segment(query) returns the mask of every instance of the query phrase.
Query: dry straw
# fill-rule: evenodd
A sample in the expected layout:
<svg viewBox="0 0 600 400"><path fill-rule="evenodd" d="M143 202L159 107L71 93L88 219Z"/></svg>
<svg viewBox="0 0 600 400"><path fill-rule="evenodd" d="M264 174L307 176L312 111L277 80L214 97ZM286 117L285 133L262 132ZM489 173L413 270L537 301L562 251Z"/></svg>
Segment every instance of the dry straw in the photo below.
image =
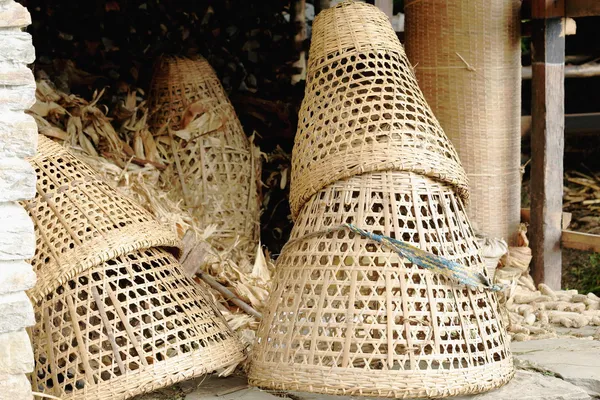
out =
<svg viewBox="0 0 600 400"><path fill-rule="evenodd" d="M450 281L443 275L417 266L385 245L338 227L345 223L375 234L388 236L455 262L472 271L485 274L477 242L463 207L463 199L468 191L464 174L452 147L421 97L408 63L385 15L374 7L361 3L345 2L321 13L314 23L314 39L308 73L307 93L296 140L293 165L296 172L291 189L297 215L291 238L278 259L273 289L257 335L249 377L251 384L274 389L399 398L449 396L486 391L508 382L514 371L507 336L500 317L495 295L491 291L471 288ZM323 149L327 167L306 156L312 147L314 155ZM355 122L337 124L336 118ZM318 96L321 105L314 108Z"/></svg>
<svg viewBox="0 0 600 400"><path fill-rule="evenodd" d="M366 3L343 3L335 8L320 14L314 23L305 94L299 115L299 126L293 153L292 182L290 197L293 215L297 216L303 205L314 194L332 182L361 173L393 169L398 170L413 171L448 182L457 187L463 197L467 197L467 180L454 149L446 137L422 95L411 67L386 15Z"/></svg>
<svg viewBox="0 0 600 400"><path fill-rule="evenodd" d="M170 192L171 197L180 201L197 217L202 227L217 223L217 228L212 238L212 244L219 248L227 247L236 239L241 240L240 246L246 246L249 253L253 254L258 241L260 205L258 191L260 179L260 157L245 135L233 108L214 71L206 60L168 57L159 60L156 65L150 93L150 106L153 113L150 122L155 134L163 137L166 144L168 169L161 174L162 185Z"/></svg>
<svg viewBox="0 0 600 400"><path fill-rule="evenodd" d="M178 253L180 244L174 233L162 227L143 209L120 195L100 180L94 172L65 149L40 135L37 155L30 160L37 173L37 191L35 199L23 203L34 221L37 240L36 255L31 261L38 275L38 284L29 292L34 301L37 324L31 331L36 366L31 378L36 391L66 399L123 399L205 373L239 363L243 358L241 346L215 307L205 289L184 277L173 253Z"/></svg>
<svg viewBox="0 0 600 400"><path fill-rule="evenodd" d="M467 0L411 0L405 2L407 54L415 70L421 89L444 130L455 146L469 178L472 197L467 209L469 216L478 230L491 237L502 238L514 244L520 220L520 105L521 101L520 0L471 1Z"/></svg>

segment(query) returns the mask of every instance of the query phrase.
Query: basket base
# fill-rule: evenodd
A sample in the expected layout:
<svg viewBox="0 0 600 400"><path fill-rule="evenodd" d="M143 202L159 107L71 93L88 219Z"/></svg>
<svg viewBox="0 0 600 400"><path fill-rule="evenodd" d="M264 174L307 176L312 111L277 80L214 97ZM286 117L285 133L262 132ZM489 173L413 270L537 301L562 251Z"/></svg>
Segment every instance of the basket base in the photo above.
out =
<svg viewBox="0 0 600 400"><path fill-rule="evenodd" d="M258 363L252 365L249 380L250 385L266 389L290 391L300 391L334 395L369 396L396 398L436 398L481 393L502 386L510 381L514 374L513 358L510 356L503 360L495 363L466 369L417 371L413 370L394 371L334 368L310 365L289 365Z"/></svg>
<svg viewBox="0 0 600 400"><path fill-rule="evenodd" d="M70 395L61 395L62 400L73 400L77 399L94 400L123 400L154 391L213 372L217 369L226 368L240 363L245 359L240 343L232 339L222 343L212 345L209 358L204 349L159 362L152 366L142 368L136 371L128 371L127 375L115 378L90 386L86 389L79 390Z"/></svg>

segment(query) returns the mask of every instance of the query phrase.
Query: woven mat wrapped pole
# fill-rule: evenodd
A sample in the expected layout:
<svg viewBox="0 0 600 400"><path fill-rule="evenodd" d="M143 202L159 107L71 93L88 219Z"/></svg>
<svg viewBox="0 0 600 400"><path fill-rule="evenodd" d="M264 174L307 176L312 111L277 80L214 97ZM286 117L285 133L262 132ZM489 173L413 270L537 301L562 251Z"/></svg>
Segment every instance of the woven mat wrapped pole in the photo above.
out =
<svg viewBox="0 0 600 400"><path fill-rule="evenodd" d="M297 171L290 190L297 219L290 238L278 259L272 294L263 316L253 351L249 380L252 385L274 389L399 398L448 396L480 392L504 385L513 375L512 358L494 294L487 285L466 286L442 264L433 266L398 253L383 242L356 232L382 235L433 254L486 282L483 261L462 203L469 189L457 156L422 97L402 49L384 13L365 3L346 2L320 13L314 23L306 93L294 150L293 167ZM327 168L318 165L319 159L327 159ZM384 162L382 170L373 160ZM308 148L316 149L310 158Z"/></svg>
<svg viewBox="0 0 600 400"><path fill-rule="evenodd" d="M471 1L467 0L409 0L405 2L406 22L406 48L409 59L415 70L419 85L445 132L456 147L469 179L472 196L467 211L477 230L491 237L502 238L514 245L520 220L521 183L520 166L521 62L520 31L520 0Z"/></svg>
<svg viewBox="0 0 600 400"><path fill-rule="evenodd" d="M173 199L183 202L198 219L201 227L217 223L217 228L211 238L216 247L229 247L236 238L241 240L240 246L247 248L248 253L254 254L259 237L260 200L259 196L260 168L260 158L246 136L233 108L214 71L205 59L194 60L185 58L165 57L156 63L150 94L150 106L153 111L150 123L156 135L162 135L158 142L164 144L164 153L170 166L161 175L161 181Z"/></svg>
<svg viewBox="0 0 600 400"><path fill-rule="evenodd" d="M139 206L120 195L99 179L95 173L64 148L40 135L37 155L29 160L37 173L37 193L35 199L23 203L34 221L37 240L36 257L31 261L38 275L38 284L31 291L37 322L31 333L36 364L31 379L35 391L65 399L124 399L222 368L238 364L243 358L242 347L216 308L208 293L183 275L175 255L180 251L180 244L174 233L164 228Z"/></svg>

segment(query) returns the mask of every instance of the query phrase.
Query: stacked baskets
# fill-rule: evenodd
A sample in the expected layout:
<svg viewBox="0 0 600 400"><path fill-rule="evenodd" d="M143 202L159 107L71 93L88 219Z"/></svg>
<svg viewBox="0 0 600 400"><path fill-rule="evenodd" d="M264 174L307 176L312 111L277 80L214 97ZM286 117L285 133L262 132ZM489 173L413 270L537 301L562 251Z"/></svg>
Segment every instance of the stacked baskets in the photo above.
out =
<svg viewBox="0 0 600 400"><path fill-rule="evenodd" d="M217 225L217 229L211 239L216 247L229 247L233 240L241 240L240 246L253 254L258 243L260 204L258 192L260 177L260 162L243 130L234 110L215 73L207 61L203 59L194 60L186 58L164 57L157 62L151 87L150 102L153 113L151 123L155 132L189 130L187 137L170 133L171 146L166 146L169 169L161 174L161 178L172 197L177 200L183 199L186 205L198 219L200 226ZM204 118L205 123L193 125L196 118Z"/></svg>
<svg viewBox="0 0 600 400"><path fill-rule="evenodd" d="M184 276L175 257L179 252L179 242L173 233L165 229L139 206L118 194L98 178L94 172L65 149L40 135L37 155L30 160L38 176L36 198L24 203L35 224L37 246L35 258L31 262L38 276L38 283L30 293L36 313L37 325L31 330L36 364L31 377L35 391L65 399L123 399L240 362L243 358L241 345L215 307L208 293Z"/></svg>
<svg viewBox="0 0 600 400"><path fill-rule="evenodd" d="M513 375L512 359L494 294L486 288L461 285L448 278L445 270L425 270L387 246L343 225L347 224L406 243L459 264L463 271L483 277L484 267L475 238L464 210L463 200L468 194L468 184L455 152L423 98L404 53L385 14L365 3L344 2L319 14L314 23L306 90L293 156L291 203L296 222L291 238L278 259L273 290L260 327L249 378L254 385L276 389L312 391L322 393L398 397L437 397L481 392L505 384Z"/></svg>

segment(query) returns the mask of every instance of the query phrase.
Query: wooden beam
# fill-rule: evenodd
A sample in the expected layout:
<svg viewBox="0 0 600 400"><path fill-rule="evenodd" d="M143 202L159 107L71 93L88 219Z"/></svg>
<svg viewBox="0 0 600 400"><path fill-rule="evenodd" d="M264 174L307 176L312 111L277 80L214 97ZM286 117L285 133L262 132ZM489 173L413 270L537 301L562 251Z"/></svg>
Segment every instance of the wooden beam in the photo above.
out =
<svg viewBox="0 0 600 400"><path fill-rule="evenodd" d="M596 0L566 0L566 15L570 17L579 17L596 16L600 16L600 1Z"/></svg>
<svg viewBox="0 0 600 400"><path fill-rule="evenodd" d="M586 78L591 77L600 76L600 64L596 63L589 63L591 64L574 65L570 65L565 67L565 78ZM532 78L532 66L526 66L522 68L522 80L528 80Z"/></svg>
<svg viewBox="0 0 600 400"><path fill-rule="evenodd" d="M552 0L534 0L532 11L534 19L532 35L532 123L531 148L532 155L531 164L531 207L530 244L533 256L532 265L533 278L538 283L544 283L554 289L560 289L561 283L562 256L560 247L561 235L562 200L563 184L564 124L564 63L565 37L561 34L562 30L561 18L545 18L549 15L553 15Z"/></svg>
<svg viewBox="0 0 600 400"><path fill-rule="evenodd" d="M587 233L577 232L566 230L562 232L562 245L564 248L577 249L575 250L587 251L600 252L600 235L589 234Z"/></svg>
<svg viewBox="0 0 600 400"><path fill-rule="evenodd" d="M564 133L566 137L571 136L578 137L582 137L600 134L600 112L595 113L569 114L565 115ZM521 116L521 132L522 138L526 138L530 136L532 123L531 120L531 116Z"/></svg>
<svg viewBox="0 0 600 400"><path fill-rule="evenodd" d="M546 17L579 17L600 16L600 2L597 0L561 0L557 1L553 0L545 0L545 5L537 5L538 0L523 0L521 13L523 19L527 19L531 18L535 11L542 11L546 13ZM534 11L534 5L539 8Z"/></svg>

